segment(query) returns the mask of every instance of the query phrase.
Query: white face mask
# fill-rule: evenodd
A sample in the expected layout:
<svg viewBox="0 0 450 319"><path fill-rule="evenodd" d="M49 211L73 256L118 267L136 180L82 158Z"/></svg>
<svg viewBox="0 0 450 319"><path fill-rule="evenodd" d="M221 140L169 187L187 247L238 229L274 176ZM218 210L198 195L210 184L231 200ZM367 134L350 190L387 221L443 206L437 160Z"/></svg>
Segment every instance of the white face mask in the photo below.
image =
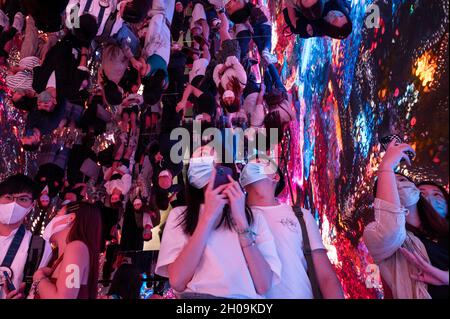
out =
<svg viewBox="0 0 450 319"><path fill-rule="evenodd" d="M244 168L240 176L240 183L243 188L244 188L249 185L265 179L268 178L265 168L268 166L262 163L248 163Z"/></svg>
<svg viewBox="0 0 450 319"><path fill-rule="evenodd" d="M415 184L409 181L401 181L397 180L397 184L401 205L404 207L410 207L417 204L420 198L420 191L415 185Z"/></svg>
<svg viewBox="0 0 450 319"><path fill-rule="evenodd" d="M30 208L25 208L13 201L14 202L12 202L8 204L0 204L0 223L6 225L12 225L17 223L21 221L31 210L33 206L28 207Z"/></svg>
<svg viewBox="0 0 450 319"><path fill-rule="evenodd" d="M198 189L202 189L208 184L209 180L214 168L214 158L212 155L207 157L200 157L191 159L188 171L188 175L189 183L194 187Z"/></svg>
<svg viewBox="0 0 450 319"><path fill-rule="evenodd" d="M51 237L55 234L60 232L71 226L70 225L69 216L67 215L60 215L62 216L57 216L52 219L46 227L42 236L44 240L49 241Z"/></svg>

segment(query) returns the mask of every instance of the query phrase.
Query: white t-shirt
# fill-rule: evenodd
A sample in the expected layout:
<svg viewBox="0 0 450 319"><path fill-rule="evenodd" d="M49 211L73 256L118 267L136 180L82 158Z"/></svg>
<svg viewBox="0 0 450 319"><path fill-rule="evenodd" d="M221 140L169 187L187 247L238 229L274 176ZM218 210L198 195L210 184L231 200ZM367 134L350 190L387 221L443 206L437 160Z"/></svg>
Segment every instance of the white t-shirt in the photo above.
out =
<svg viewBox="0 0 450 319"><path fill-rule="evenodd" d="M259 299L264 298L257 294L241 247L237 233L223 227L211 233L197 269L192 279L187 285L186 293L193 293L208 294L219 297L238 299ZM176 207L170 213L163 234L156 270L157 274L168 278L168 266L176 260L189 240L189 236L184 233L180 218L186 207ZM278 284L281 271L281 264L276 249L272 234L263 217L259 214L254 214L253 230L258 234L256 238L257 246L268 263L273 273L273 285Z"/></svg>
<svg viewBox="0 0 450 319"><path fill-rule="evenodd" d="M191 84L193 80L196 76L203 75L203 77L206 73L206 70L209 64L210 63L208 59L202 58L201 58L194 61L193 64L192 70L189 73L189 81Z"/></svg>
<svg viewBox="0 0 450 319"><path fill-rule="evenodd" d="M16 255L10 268L13 272L13 276L12 281L15 287L18 288L22 282L25 265L28 254L28 250L30 242L32 235L30 231L26 231L25 235L18 250ZM1 264L18 229L16 229L8 236L0 236L0 264ZM3 287L0 287L0 299L5 299L4 291ZM1 281L3 280L3 276L0 276Z"/></svg>
<svg viewBox="0 0 450 319"><path fill-rule="evenodd" d="M281 281L279 285L273 287L265 296L270 299L312 299L313 295L310 281L307 275L307 263L302 249L303 245L302 232L299 222L291 206L283 205L264 207L257 206L251 207L253 212L264 216L273 234L278 253L282 264L282 268ZM309 211L303 210L306 225L311 246L311 250L325 249L321 237L318 227L313 217Z"/></svg>

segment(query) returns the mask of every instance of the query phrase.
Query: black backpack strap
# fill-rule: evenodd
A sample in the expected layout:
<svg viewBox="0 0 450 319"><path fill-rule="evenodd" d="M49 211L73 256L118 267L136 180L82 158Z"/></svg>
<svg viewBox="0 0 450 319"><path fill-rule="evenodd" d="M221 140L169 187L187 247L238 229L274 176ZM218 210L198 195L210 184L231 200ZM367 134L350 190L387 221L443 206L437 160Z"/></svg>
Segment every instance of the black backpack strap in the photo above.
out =
<svg viewBox="0 0 450 319"><path fill-rule="evenodd" d="M116 22L117 18L117 11L111 13L106 22L101 35L95 38L95 40L99 43L100 43L107 41L110 37L111 39L111 33L114 26Z"/></svg>
<svg viewBox="0 0 450 319"><path fill-rule="evenodd" d="M302 233L303 241L303 250L307 263L307 273L311 283L314 299L323 299L318 282L314 264L312 257L312 252L306 225L301 207L297 206L293 206L294 212L300 224Z"/></svg>
<svg viewBox="0 0 450 319"><path fill-rule="evenodd" d="M30 241L27 258L23 274L23 281L26 285L25 292L26 296L28 294L32 284L32 279L35 272L38 268L41 262L45 249L45 240L41 237L37 235L33 235Z"/></svg>

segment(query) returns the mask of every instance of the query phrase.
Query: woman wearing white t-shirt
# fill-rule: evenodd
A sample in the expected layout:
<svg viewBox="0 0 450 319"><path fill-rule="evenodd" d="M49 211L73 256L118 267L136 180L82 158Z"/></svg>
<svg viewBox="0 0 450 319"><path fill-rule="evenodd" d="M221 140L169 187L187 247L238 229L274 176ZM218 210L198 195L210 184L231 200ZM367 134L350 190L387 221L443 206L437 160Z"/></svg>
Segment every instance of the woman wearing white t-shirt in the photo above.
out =
<svg viewBox="0 0 450 319"><path fill-rule="evenodd" d="M168 278L172 287L180 298L240 298L259 299L274 285L278 283L281 265L271 233L263 217L252 213L245 208L245 197L238 183L229 177L230 183L213 189L216 173L213 162L213 157L192 158L189 170L188 207L177 207L170 212L163 234L156 271L157 274ZM230 210L224 209L228 203Z"/></svg>

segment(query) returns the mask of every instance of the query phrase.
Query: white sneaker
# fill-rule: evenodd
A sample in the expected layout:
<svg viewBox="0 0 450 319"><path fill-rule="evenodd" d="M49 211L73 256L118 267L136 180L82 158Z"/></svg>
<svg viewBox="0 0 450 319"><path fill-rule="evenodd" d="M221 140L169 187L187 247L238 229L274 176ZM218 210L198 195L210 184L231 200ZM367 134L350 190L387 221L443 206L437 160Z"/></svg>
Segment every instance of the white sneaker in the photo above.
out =
<svg viewBox="0 0 450 319"><path fill-rule="evenodd" d="M21 12L17 12L19 13L16 13L12 27L14 28L20 33L22 32L24 25L24 16Z"/></svg>
<svg viewBox="0 0 450 319"><path fill-rule="evenodd" d="M269 64L273 64L278 63L278 58L274 55L270 53L268 49L265 49L262 53L262 57L268 65Z"/></svg>
<svg viewBox="0 0 450 319"><path fill-rule="evenodd" d="M0 11L0 26L2 26L4 30L5 29L8 27L9 27L9 19L6 15L1 9Z"/></svg>

